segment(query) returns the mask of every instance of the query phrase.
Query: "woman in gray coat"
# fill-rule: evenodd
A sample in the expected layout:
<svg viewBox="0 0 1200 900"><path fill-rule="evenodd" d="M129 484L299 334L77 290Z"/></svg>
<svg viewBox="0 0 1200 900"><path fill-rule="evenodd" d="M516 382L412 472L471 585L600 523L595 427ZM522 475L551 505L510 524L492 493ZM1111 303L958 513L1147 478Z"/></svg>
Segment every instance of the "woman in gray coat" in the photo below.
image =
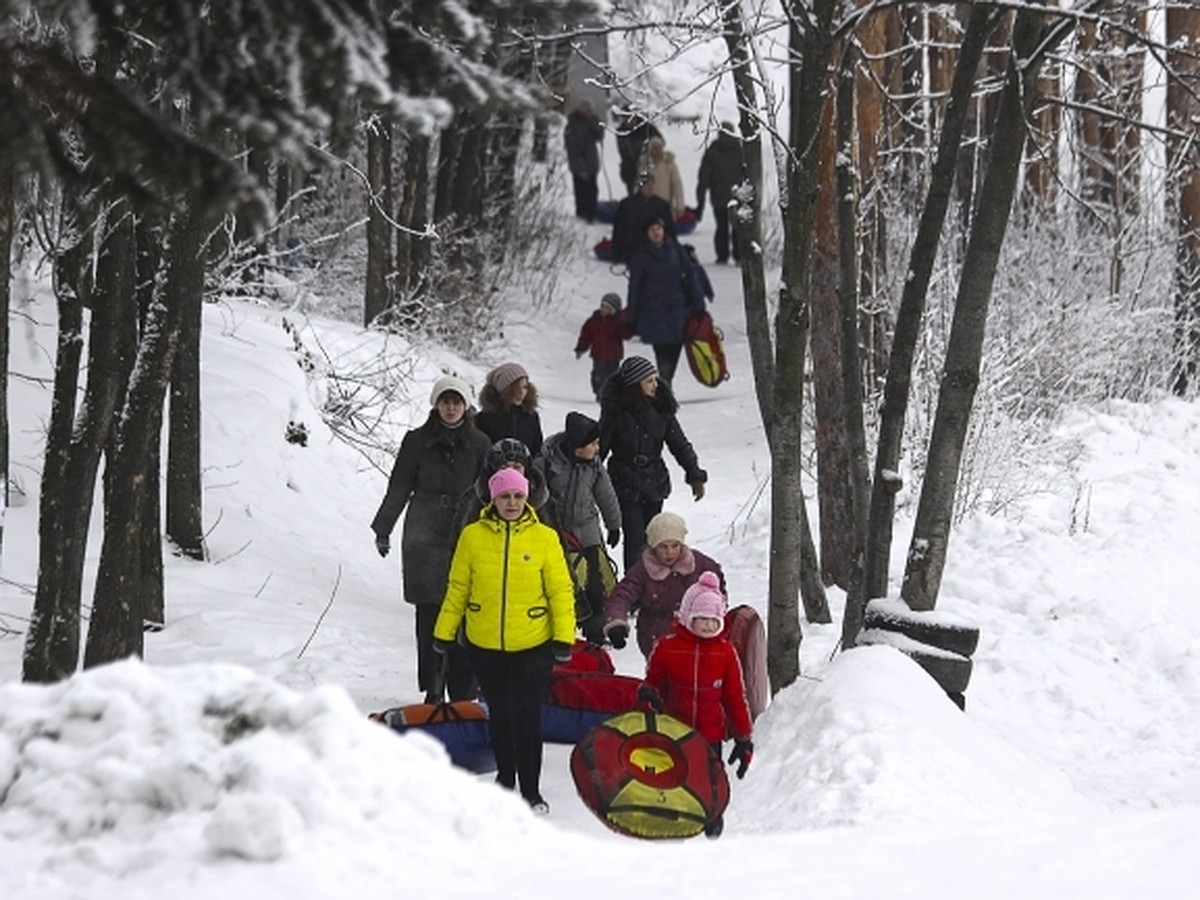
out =
<svg viewBox="0 0 1200 900"><path fill-rule="evenodd" d="M440 658L433 650L433 629L446 589L450 562L456 536L455 515L461 494L472 484L491 442L475 427L466 403L470 391L464 382L450 375L436 381L431 394L432 409L426 422L403 437L389 481L387 491L371 524L379 554L386 557L390 549L390 536L400 515L407 509L401 544L404 600L415 607L418 685L428 703L440 702L447 688L451 700L469 699L474 691L474 676L460 647L451 652L444 685L439 675Z"/></svg>

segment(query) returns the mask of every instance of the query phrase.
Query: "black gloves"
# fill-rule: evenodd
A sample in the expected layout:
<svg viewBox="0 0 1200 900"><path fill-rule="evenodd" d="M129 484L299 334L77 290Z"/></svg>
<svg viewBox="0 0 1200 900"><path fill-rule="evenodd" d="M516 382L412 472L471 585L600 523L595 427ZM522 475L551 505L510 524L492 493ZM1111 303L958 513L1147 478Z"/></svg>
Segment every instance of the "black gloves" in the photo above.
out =
<svg viewBox="0 0 1200 900"><path fill-rule="evenodd" d="M381 557L386 557L390 551L390 541L388 536L380 535L376 534L375 544L377 551Z"/></svg>
<svg viewBox="0 0 1200 900"><path fill-rule="evenodd" d="M562 664L570 662L572 653L572 644L561 641L552 641L551 644L555 664Z"/></svg>
<svg viewBox="0 0 1200 900"><path fill-rule="evenodd" d="M698 204L694 209L694 213L696 221L701 222L705 208L703 204Z"/></svg>
<svg viewBox="0 0 1200 900"><path fill-rule="evenodd" d="M637 701L639 706L658 713L663 713L663 704L661 698L655 689L647 685L643 684L637 691Z"/></svg>
<svg viewBox="0 0 1200 900"><path fill-rule="evenodd" d="M453 645L452 642L445 641L437 638L434 638L432 642L433 649L436 653L444 655L448 653Z"/></svg>
<svg viewBox="0 0 1200 900"><path fill-rule="evenodd" d="M629 628L627 624L621 623L617 623L605 629L605 634L611 644L614 648L619 650L625 648L629 635Z"/></svg>
<svg viewBox="0 0 1200 900"><path fill-rule="evenodd" d="M728 761L731 765L735 762L739 763L736 775L739 780L743 779L751 763L753 756L753 744L751 740L747 739L735 740L733 748Z"/></svg>
<svg viewBox="0 0 1200 900"><path fill-rule="evenodd" d="M621 537L621 532L619 528L613 528L608 530L607 539L607 543L609 547L616 547L620 541Z"/></svg>
<svg viewBox="0 0 1200 900"><path fill-rule="evenodd" d="M705 483L698 481L689 483L695 501L701 500L705 495Z"/></svg>

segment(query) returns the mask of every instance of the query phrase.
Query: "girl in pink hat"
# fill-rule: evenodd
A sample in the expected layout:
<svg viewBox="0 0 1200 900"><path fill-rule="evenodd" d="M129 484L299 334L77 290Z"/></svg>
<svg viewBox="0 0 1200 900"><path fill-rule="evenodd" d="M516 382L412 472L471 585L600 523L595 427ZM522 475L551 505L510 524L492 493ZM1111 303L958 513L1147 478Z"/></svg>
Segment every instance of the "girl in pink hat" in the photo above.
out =
<svg viewBox="0 0 1200 900"><path fill-rule="evenodd" d="M705 572L684 594L672 632L657 642L650 656L646 676L639 697L652 707L690 725L708 741L720 758L722 740L732 736L735 744L728 762L738 764L737 777L743 778L753 757L752 720L745 690L741 664L737 651L725 634L726 601L715 573ZM718 818L706 827L706 835L716 838L721 832L724 823Z"/></svg>

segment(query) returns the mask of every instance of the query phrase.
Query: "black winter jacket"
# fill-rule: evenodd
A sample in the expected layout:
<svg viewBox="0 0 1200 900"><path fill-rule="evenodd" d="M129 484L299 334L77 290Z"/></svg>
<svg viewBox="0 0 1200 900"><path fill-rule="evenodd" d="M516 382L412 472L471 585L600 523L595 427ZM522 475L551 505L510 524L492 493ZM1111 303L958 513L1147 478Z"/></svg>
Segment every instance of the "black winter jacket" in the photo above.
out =
<svg viewBox="0 0 1200 900"><path fill-rule="evenodd" d="M735 136L722 132L704 152L699 170L696 192L698 207L702 209L706 192L710 193L713 207L724 209L728 204L735 186L746 180L742 144Z"/></svg>
<svg viewBox="0 0 1200 900"><path fill-rule="evenodd" d="M625 386L618 374L607 379L601 391L601 458L607 458L610 477L619 499L630 502L665 500L671 492L671 480L662 455L664 443L684 471L687 484L706 483L708 474L699 466L697 455L676 417L678 405L669 386L660 380L657 393L653 399L644 397L638 384Z"/></svg>
<svg viewBox="0 0 1200 900"><path fill-rule="evenodd" d="M490 448L489 440L468 421L453 429L444 427L435 409L425 424L408 432L403 438L390 476L387 491L370 526L378 537L389 537L399 517L407 509L401 544L404 600L414 604L440 605L446 588L450 560L456 538L455 515L461 495L472 483Z"/></svg>

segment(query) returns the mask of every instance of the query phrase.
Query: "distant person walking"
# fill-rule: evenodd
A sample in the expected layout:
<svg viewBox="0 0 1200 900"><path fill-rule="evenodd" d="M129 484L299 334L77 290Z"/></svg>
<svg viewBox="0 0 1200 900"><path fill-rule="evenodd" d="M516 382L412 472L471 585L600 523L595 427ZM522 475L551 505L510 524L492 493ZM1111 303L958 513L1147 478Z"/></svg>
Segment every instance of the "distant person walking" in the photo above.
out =
<svg viewBox="0 0 1200 900"><path fill-rule="evenodd" d="M639 186L639 176L638 161L646 143L650 138L662 136L659 130L647 120L635 113L630 112L625 115L618 125L617 143L620 160L620 176L626 187L629 195L635 194Z"/></svg>
<svg viewBox="0 0 1200 900"><path fill-rule="evenodd" d="M601 299L598 309L592 313L581 328L574 350L577 360L587 353L591 354L592 364L590 381L593 394L598 403L602 386L609 376L616 372L624 355L624 341L631 335L626 324L618 315L623 305L620 296L614 293L606 293Z"/></svg>
<svg viewBox="0 0 1200 900"><path fill-rule="evenodd" d="M741 260L736 234L730 230L728 205L733 195L733 189L745 180L743 148L732 123L722 121L720 134L706 149L701 159L696 190L698 218L703 213L706 193L711 196L713 217L715 225L714 246L717 263L725 264L731 257L735 264Z"/></svg>
<svg viewBox="0 0 1200 900"><path fill-rule="evenodd" d="M672 221L676 220L683 212L685 208L683 183L674 153L665 150L665 141L660 137L651 137L638 160L639 174L651 173L655 179L655 194L668 202L672 212Z"/></svg>
<svg viewBox="0 0 1200 900"><path fill-rule="evenodd" d="M683 347L685 325L689 317L705 312L705 302L691 261L680 245L666 234L665 223L659 218L650 223L646 231L646 239L634 252L628 262L629 278L626 323L643 342L653 345L659 378L668 384L672 383Z"/></svg>
<svg viewBox="0 0 1200 900"><path fill-rule="evenodd" d="M598 196L598 176L600 169L600 159L598 147L604 136L604 125L598 119L591 101L583 100L567 118L564 134L564 141L569 168L572 174L576 217L590 223L595 221Z"/></svg>
<svg viewBox="0 0 1200 900"><path fill-rule="evenodd" d="M651 222L658 220L665 224L666 233L673 238L675 234L674 221L669 203L656 195L654 174L648 173L639 179L637 191L619 202L615 214L613 228L613 262L626 264L640 244L646 240L646 229Z"/></svg>

